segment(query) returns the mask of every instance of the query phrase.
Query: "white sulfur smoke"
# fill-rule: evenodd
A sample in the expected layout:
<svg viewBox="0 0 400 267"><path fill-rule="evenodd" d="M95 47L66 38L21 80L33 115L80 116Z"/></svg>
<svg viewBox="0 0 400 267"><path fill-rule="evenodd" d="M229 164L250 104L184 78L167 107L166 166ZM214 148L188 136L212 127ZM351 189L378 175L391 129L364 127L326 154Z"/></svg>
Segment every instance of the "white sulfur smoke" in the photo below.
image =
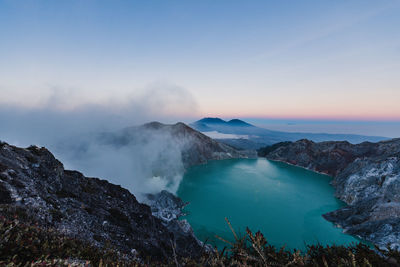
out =
<svg viewBox="0 0 400 267"><path fill-rule="evenodd" d="M47 147L56 157L62 161L67 169L74 169L80 171L87 176L103 178L127 188L138 197L145 193L154 193L164 189L175 192L182 177L184 168L181 152L190 140L177 139L170 131L143 127L133 127L126 130L120 130L126 127L140 124L152 120L160 120L170 122L193 116L197 106L191 95L182 88L170 85L164 86L158 83L152 85L142 94L128 100L110 101L106 104L87 104L72 108L63 108L68 101L68 95L58 93L49 97L47 102L40 107L28 107L14 106L3 104L0 108L0 140L19 146L28 146L32 144Z"/></svg>
<svg viewBox="0 0 400 267"><path fill-rule="evenodd" d="M140 198L143 194L150 193L155 193L165 190L175 193L178 188L180 182L184 171L184 165L182 159L182 152L190 142L190 139L177 138L168 130L171 128L155 129L144 127L133 127L127 130L116 132L91 135L85 136L85 138L74 138L61 144L56 147L56 151L64 151L61 159L68 163L67 168L74 168L82 171L87 175L98 177L106 178L113 183L120 184L128 189Z"/></svg>

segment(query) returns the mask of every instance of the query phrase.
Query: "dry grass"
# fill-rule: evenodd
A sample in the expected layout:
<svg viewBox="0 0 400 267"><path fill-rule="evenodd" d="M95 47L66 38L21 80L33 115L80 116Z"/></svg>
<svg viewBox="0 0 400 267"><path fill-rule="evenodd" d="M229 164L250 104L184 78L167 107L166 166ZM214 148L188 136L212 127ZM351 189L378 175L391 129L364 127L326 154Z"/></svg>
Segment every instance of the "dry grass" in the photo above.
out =
<svg viewBox="0 0 400 267"><path fill-rule="evenodd" d="M400 258L399 252L391 250L384 251L371 248L363 244L354 244L350 246L324 246L318 245L308 246L307 251L303 253L299 251L289 251L284 248L278 249L268 243L265 237L259 232L253 233L250 229L246 229L246 234L242 236L237 235L229 221L226 219L228 226L231 230L234 238L233 242L217 237L226 243L227 247L221 250L215 248L213 252L206 253L200 258L177 258L176 253L164 262L153 262L150 256L143 260L129 259L110 247L100 248L92 246L80 240L74 239L60 234L51 228L45 229L39 227L35 224L22 223L15 214L11 217L3 214L0 218L0 266L139 266L276 266L388 266L399 266Z"/></svg>

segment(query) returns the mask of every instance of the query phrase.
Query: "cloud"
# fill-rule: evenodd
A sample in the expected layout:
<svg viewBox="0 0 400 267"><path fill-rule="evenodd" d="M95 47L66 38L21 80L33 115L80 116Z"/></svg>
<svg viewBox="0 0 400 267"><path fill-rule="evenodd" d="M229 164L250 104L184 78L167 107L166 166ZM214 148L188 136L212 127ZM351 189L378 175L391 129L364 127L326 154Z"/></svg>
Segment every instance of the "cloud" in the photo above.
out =
<svg viewBox="0 0 400 267"><path fill-rule="evenodd" d="M52 87L52 91L42 102L40 106L32 107L17 105L4 104L0 106L0 140L16 145L25 147L34 144L47 147L70 169L75 169L82 172L86 175L107 179L115 183L120 184L137 194L154 192L164 189L175 191L183 174L183 165L181 157L181 152L187 140L178 140L169 133L146 130L132 130L131 136L121 136L123 128L156 120L160 121L175 122L184 118L195 116L197 104L192 95L182 87L167 83L157 82L150 85L140 91L121 97L114 97L100 103L93 103L86 101L77 105L70 103L77 103L80 96L76 89L57 86ZM104 136L108 136L113 142L105 141ZM128 138L130 142L123 142Z"/></svg>
<svg viewBox="0 0 400 267"><path fill-rule="evenodd" d="M210 131L206 132L201 132L204 134L214 139L249 139L249 136L247 135L229 134L221 133L217 131Z"/></svg>
<svg viewBox="0 0 400 267"><path fill-rule="evenodd" d="M149 85L139 90L135 90L125 95L108 96L104 101L92 101L76 88L57 86L52 86L50 92L37 103L33 105L27 104L10 104L0 100L0 139L16 144L28 145L32 144L47 145L55 139L73 134L97 131L115 130L121 128L145 123L149 121L160 121L175 122L182 119L195 117L197 113L197 104L193 96L184 88L170 83L158 82Z"/></svg>
<svg viewBox="0 0 400 267"><path fill-rule="evenodd" d="M81 170L87 175L97 177L105 178L113 183L120 184L127 188L140 199L147 193L155 193L165 189L171 192L175 193L183 176L184 170L184 164L182 160L182 152L190 141L190 137L177 139L168 128L164 129L156 129L144 127L131 127L120 131L110 132L95 133L78 136L72 136L68 139L65 139L54 148L60 155L62 161L67 163L65 167Z"/></svg>
<svg viewBox="0 0 400 267"><path fill-rule="evenodd" d="M173 85L166 85L159 82L152 84L148 86L146 92L138 97L138 103L145 104L147 109L153 114L161 113L166 114L170 116L184 116L193 112L197 112L198 106L194 98L188 91L181 87Z"/></svg>

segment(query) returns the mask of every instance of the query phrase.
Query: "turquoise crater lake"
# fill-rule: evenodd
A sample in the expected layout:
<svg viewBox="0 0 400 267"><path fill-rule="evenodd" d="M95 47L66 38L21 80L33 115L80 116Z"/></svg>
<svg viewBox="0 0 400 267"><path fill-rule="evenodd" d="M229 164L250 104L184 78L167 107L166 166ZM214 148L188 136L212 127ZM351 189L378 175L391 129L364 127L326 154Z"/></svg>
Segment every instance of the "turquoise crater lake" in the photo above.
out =
<svg viewBox="0 0 400 267"><path fill-rule="evenodd" d="M206 164L190 168L185 175L180 185L177 193L180 198L190 203L184 210L189 214L184 217L192 226L197 237L201 240L220 247L226 245L215 238L215 234L229 240L233 240L233 236L224 218L228 218L235 230L243 235L247 226L254 232L260 230L265 236L269 243L279 247L285 244L287 249L304 249L306 244L347 244L360 241L344 233L322 217L323 214L341 207L345 204L334 197L334 188L329 184L331 177L279 162L275 162L260 158L258 159L243 159L212 161Z"/></svg>

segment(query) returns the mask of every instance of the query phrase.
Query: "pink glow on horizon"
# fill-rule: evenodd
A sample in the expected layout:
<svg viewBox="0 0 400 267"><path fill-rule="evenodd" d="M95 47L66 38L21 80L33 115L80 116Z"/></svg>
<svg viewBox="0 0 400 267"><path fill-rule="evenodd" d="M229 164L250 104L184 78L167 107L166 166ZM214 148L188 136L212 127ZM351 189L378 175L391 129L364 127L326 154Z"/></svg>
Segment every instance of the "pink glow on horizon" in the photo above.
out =
<svg viewBox="0 0 400 267"><path fill-rule="evenodd" d="M234 118L239 118L244 119L248 118L255 119L268 119L275 120L273 119L296 120L311 120L318 121L322 120L327 121L375 121L400 122L400 115L390 116L381 115L373 116L349 115L350 116L340 115L307 115L309 114L302 115L296 114L298 115L293 115L289 114L283 115L276 114L270 115L248 114L232 113L207 113L202 115L202 117L211 117Z"/></svg>

